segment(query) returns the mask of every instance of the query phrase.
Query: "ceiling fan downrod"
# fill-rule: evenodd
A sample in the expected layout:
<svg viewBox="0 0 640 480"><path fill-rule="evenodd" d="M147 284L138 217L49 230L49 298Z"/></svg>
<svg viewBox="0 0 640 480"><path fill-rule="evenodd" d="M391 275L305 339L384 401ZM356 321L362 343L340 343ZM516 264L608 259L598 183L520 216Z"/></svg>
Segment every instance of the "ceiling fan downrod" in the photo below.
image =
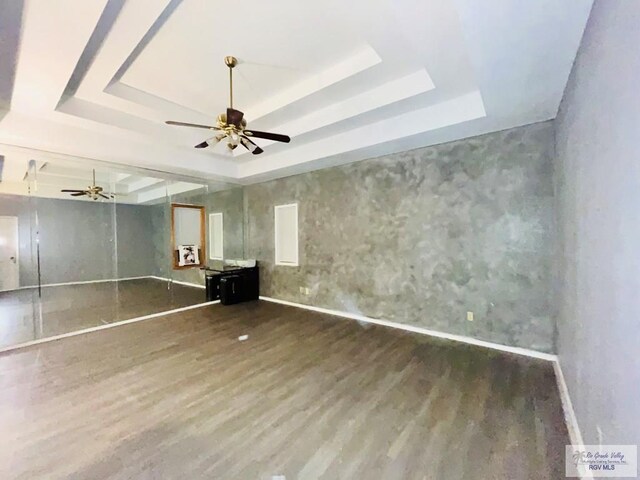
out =
<svg viewBox="0 0 640 480"><path fill-rule="evenodd" d="M229 72L230 98L229 107L233 109L233 79L232 75L233 69L237 64L237 59L232 56L226 56L224 60L225 60L225 64L229 67Z"/></svg>

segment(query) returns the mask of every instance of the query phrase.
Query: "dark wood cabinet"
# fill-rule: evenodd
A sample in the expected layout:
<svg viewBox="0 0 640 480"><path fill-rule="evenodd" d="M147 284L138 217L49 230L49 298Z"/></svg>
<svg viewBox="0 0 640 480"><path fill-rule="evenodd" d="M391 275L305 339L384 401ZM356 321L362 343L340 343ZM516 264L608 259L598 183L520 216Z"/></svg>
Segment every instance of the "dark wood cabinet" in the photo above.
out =
<svg viewBox="0 0 640 480"><path fill-rule="evenodd" d="M228 297L223 303L228 304L254 300L257 300L259 296L259 271L257 266L246 268L236 267L223 270L216 270L206 269L206 293L207 301L221 300L221 280L224 278L233 277L233 289L227 289L227 295L230 297L230 292L233 293L233 299Z"/></svg>

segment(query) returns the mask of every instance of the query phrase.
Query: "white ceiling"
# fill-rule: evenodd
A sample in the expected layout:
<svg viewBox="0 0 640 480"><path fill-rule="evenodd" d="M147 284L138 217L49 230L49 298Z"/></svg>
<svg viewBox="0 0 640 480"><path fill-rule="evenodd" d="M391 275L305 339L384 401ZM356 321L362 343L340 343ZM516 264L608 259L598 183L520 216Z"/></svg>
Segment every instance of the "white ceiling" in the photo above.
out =
<svg viewBox="0 0 640 480"><path fill-rule="evenodd" d="M1 22L0 56L0 144L135 166L232 183L249 183L554 118L590 11L592 0L485 0L367 0L308 2L296 0L225 2L210 0L26 0L21 10L16 0ZM224 55L235 55L241 61L235 71L234 106L244 112L251 128L291 135L290 145L258 141L266 152L256 157L237 149L233 158L212 149L197 150L192 147L207 138L207 130L178 128L163 124L169 119L210 125L228 102L228 72L223 62Z"/></svg>

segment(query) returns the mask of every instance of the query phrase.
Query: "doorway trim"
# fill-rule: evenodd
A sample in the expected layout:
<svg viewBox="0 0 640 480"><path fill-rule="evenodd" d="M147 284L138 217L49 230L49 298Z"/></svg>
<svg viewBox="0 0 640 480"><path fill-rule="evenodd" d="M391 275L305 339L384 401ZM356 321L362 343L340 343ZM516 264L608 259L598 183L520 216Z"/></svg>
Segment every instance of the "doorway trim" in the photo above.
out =
<svg viewBox="0 0 640 480"><path fill-rule="evenodd" d="M17 285L16 289L20 289L20 260L19 225L19 221L18 216L14 215L0 215L0 219L10 219L14 220L15 224L15 245L16 247L15 254L17 269ZM13 290L12 288L8 290Z"/></svg>

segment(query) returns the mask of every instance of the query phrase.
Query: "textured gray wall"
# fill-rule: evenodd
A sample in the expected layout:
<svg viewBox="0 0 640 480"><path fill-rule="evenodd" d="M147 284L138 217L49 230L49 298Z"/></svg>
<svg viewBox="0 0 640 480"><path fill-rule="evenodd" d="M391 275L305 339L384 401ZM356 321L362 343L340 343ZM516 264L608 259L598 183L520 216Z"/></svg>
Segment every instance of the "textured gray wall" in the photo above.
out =
<svg viewBox="0 0 640 480"><path fill-rule="evenodd" d="M114 233L113 205L72 200L55 200L43 198L35 198L39 227L39 251L41 282L44 284L94 280L116 278Z"/></svg>
<svg viewBox="0 0 640 480"><path fill-rule="evenodd" d="M171 258L168 251L170 248L170 210L168 204L158 204L150 207L151 211L152 235L152 241L155 263L155 270L158 276L165 278L170 278L172 273L171 262Z"/></svg>
<svg viewBox="0 0 640 480"><path fill-rule="evenodd" d="M227 190L209 193L184 194L172 196L171 202L201 205L205 207L207 252L206 265L213 265L220 262L209 260L209 233L208 217L209 213L223 212L223 229L224 255L225 259L243 258L244 247L243 194L242 187ZM155 251L156 269L161 276L180 281L204 285L204 273L197 268L173 270L170 252L171 247L170 226L170 203L153 206L152 220L153 242L153 247Z"/></svg>
<svg viewBox="0 0 640 480"><path fill-rule="evenodd" d="M550 303L553 244L553 124L546 122L245 187L246 256L261 261L261 293L268 296L365 315L547 352L554 350L554 328ZM273 205L299 202L300 267L274 266ZM475 322L466 321L466 311L475 311ZM308 297L299 292L300 285L312 289Z"/></svg>
<svg viewBox="0 0 640 480"><path fill-rule="evenodd" d="M640 379L639 347L640 343L640 252L640 152L638 141L640 126L640 54L640 2L618 0L596 1L570 78L556 123L557 133L557 191L560 233L559 315L558 320L560 361L584 439L587 444L599 444L597 428L601 428L603 444L640 444L640 409L638 402Z"/></svg>
<svg viewBox="0 0 640 480"><path fill-rule="evenodd" d="M19 217L20 255L20 285L37 285L36 263L31 261L32 236L31 229L35 210L38 214L41 282L46 284L152 275L157 274L152 237L152 208L148 206L117 205L114 219L114 204L3 195L0 198L0 215L13 215ZM117 264L114 260L116 248L114 237L117 223Z"/></svg>
<svg viewBox="0 0 640 480"><path fill-rule="evenodd" d="M154 253L152 213L151 206L121 204L116 206L117 255L118 259L118 277L122 278L152 275L158 275Z"/></svg>

